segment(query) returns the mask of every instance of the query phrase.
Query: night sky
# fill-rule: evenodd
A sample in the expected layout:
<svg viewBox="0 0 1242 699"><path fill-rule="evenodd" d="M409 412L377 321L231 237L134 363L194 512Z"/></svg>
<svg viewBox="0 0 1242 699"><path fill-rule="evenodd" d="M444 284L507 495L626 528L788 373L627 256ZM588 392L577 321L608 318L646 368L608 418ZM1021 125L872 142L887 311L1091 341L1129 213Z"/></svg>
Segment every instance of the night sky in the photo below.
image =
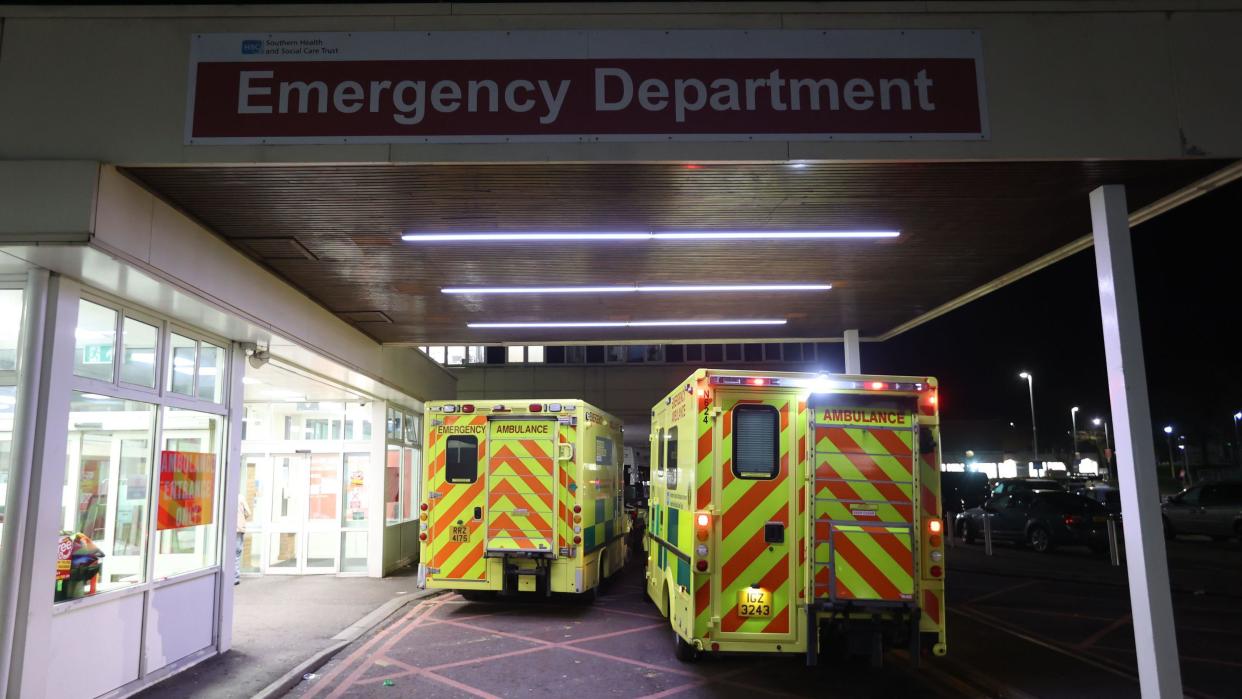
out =
<svg viewBox="0 0 1242 699"><path fill-rule="evenodd" d="M1071 405L1080 405L1079 429L1092 417L1105 415L1109 405L1093 248L1087 250L889 341L863 346L864 372L935 374L942 384L942 416L947 420L1012 419L1028 440L1030 416L1026 383L1017 377L1023 369L1033 372L1041 451L1046 445L1067 447ZM1217 453L1207 460L1219 462L1231 457L1223 443L1233 443L1232 413L1242 408L1242 364L1239 360L1239 342L1226 340L1240 322L1236 299L1242 296L1237 268L1242 267L1242 242L1237 233L1242 189L1239 181L1134 228L1134 248L1153 429L1172 423L1190 446L1192 463L1203 459L1199 452L1205 443ZM1164 434L1158 434L1158 447L1164 447Z"/></svg>

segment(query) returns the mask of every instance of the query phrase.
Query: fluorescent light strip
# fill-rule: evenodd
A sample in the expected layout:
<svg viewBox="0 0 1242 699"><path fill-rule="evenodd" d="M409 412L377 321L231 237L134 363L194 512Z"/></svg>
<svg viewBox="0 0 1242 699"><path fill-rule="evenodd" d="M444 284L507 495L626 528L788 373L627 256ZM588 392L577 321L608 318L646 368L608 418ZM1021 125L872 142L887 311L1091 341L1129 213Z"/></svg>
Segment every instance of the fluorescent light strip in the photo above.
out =
<svg viewBox="0 0 1242 699"><path fill-rule="evenodd" d="M655 327L710 326L732 326L783 325L787 322L784 318L746 320L706 320L702 321L688 320L641 321L623 322L533 322L467 323L467 327L478 329L519 328L610 328Z"/></svg>
<svg viewBox="0 0 1242 699"><path fill-rule="evenodd" d="M402 235L402 240L410 242L450 242L473 241L516 242L541 241L575 241L580 242L634 240L685 240L708 241L745 239L752 240L783 239L862 239L895 238L900 235L900 231L689 231L684 232L530 232L496 233L407 233Z"/></svg>
<svg viewBox="0 0 1242 699"><path fill-rule="evenodd" d="M646 292L650 293L673 292L782 291L825 291L833 288L830 284L736 284L732 285L644 285L622 286L576 286L554 287L453 287L440 289L445 294L542 294L565 293L623 293Z"/></svg>

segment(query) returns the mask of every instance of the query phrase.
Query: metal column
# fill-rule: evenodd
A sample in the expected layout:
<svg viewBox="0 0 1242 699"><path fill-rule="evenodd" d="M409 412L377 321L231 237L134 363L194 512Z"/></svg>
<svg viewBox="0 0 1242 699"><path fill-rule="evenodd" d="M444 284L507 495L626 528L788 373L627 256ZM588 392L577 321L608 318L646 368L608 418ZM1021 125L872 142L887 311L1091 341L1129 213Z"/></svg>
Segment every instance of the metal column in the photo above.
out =
<svg viewBox="0 0 1242 699"><path fill-rule="evenodd" d="M844 362L845 364L844 373L854 375L861 374L859 331L856 329L846 329L844 335Z"/></svg>
<svg viewBox="0 0 1242 699"><path fill-rule="evenodd" d="M29 271L23 294L23 317L20 328L18 387L14 412L13 433L6 496L0 503L5 506L5 525L1 545L5 554L0 560L0 681L0 694L6 686L13 650L12 630L21 611L18 605L19 592L24 586L20 562L24 556L23 546L26 536L25 526L28 517L30 480L34 458L39 399L50 276L46 270L38 269Z"/></svg>
<svg viewBox="0 0 1242 699"><path fill-rule="evenodd" d="M1123 523L1138 670L1143 698L1183 696L1159 501L1154 442L1149 408L1125 190L1120 184L1096 188L1090 195L1093 233L1116 452L1116 466L1124 514Z"/></svg>

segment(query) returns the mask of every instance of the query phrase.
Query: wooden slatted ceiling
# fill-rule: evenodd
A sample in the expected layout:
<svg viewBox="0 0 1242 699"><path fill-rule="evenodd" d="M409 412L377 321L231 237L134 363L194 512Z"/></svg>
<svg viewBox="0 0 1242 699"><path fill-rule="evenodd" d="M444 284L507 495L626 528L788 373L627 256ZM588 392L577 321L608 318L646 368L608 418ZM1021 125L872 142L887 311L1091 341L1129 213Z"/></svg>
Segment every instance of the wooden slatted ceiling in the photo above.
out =
<svg viewBox="0 0 1242 699"><path fill-rule="evenodd" d="M214 167L130 168L132 175L254 256L247 239L293 238L317 259L257 258L336 313L381 312L391 323L357 322L359 328L383 342L460 343L771 337L837 337L847 328L859 328L864 336L879 334L1089 232L1088 191L1103 183L1125 183L1134 210L1223 166L1223 161L1147 162L893 163L767 164L555 164ZM900 239L868 241L649 242L412 244L399 240L404 232L727 230L897 229ZM766 282L831 282L835 288L827 292L466 297L441 295L441 286L603 285L645 283L762 283ZM470 330L465 322L708 319L725 317L788 317L787 326L742 328L564 330Z"/></svg>

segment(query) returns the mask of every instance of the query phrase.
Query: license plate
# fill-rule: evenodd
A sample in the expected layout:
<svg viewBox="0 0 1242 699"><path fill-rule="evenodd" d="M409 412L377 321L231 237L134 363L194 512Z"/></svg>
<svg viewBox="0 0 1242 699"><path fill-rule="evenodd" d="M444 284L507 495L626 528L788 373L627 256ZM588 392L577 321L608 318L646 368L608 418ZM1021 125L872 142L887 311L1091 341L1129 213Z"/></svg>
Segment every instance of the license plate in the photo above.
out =
<svg viewBox="0 0 1242 699"><path fill-rule="evenodd" d="M772 591L760 588L746 588L739 591L738 615L744 617L770 617L772 613Z"/></svg>
<svg viewBox="0 0 1242 699"><path fill-rule="evenodd" d="M469 541L469 533L467 525L452 525L450 533L452 542L458 542L465 543Z"/></svg>

